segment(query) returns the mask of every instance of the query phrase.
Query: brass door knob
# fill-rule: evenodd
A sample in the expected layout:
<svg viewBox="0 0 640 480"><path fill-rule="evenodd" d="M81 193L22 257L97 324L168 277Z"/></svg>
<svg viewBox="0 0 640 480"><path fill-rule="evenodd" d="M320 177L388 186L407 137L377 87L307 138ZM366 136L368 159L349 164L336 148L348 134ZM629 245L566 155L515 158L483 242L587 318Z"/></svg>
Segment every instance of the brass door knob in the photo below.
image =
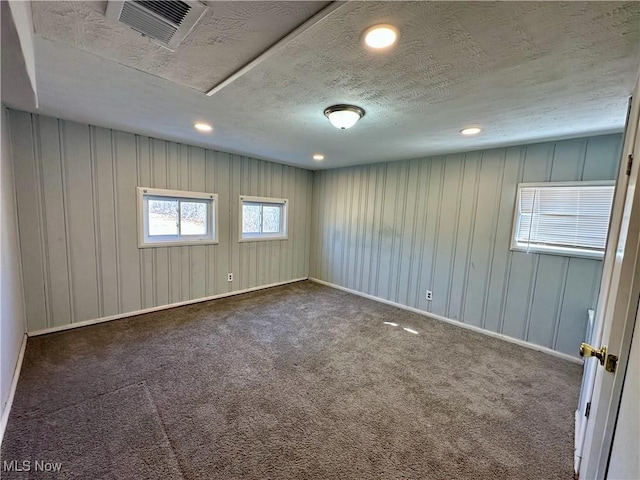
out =
<svg viewBox="0 0 640 480"><path fill-rule="evenodd" d="M582 343L580 347L580 351L579 352L581 357L596 357L599 361L601 365L604 365L607 352L607 348L608 347L604 346L598 349L588 344Z"/></svg>

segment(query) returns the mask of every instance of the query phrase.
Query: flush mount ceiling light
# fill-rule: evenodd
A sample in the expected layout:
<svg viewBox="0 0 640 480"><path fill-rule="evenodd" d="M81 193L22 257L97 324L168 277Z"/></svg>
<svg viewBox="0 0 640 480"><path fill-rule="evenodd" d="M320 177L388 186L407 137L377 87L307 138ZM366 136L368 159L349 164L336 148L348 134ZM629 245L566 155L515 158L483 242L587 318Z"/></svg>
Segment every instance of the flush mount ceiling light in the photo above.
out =
<svg viewBox="0 0 640 480"><path fill-rule="evenodd" d="M212 126L206 123L200 122L196 122L198 123L194 123L194 128L199 131L202 132L210 132L214 129L213 128Z"/></svg>
<svg viewBox="0 0 640 480"><path fill-rule="evenodd" d="M482 128L478 127L468 127L461 130L460 131L461 134L465 136L473 136L478 134L482 132Z"/></svg>
<svg viewBox="0 0 640 480"><path fill-rule="evenodd" d="M386 24L380 24L369 27L363 34L363 39L366 46L375 49L384 49L394 44L397 40L399 32L397 28L392 25Z"/></svg>
<svg viewBox="0 0 640 480"><path fill-rule="evenodd" d="M345 130L354 126L360 118L361 118L365 115L365 111L359 107L351 105L340 104L338 105L331 106L325 109L324 114L333 126L339 129Z"/></svg>
<svg viewBox="0 0 640 480"><path fill-rule="evenodd" d="M312 158L317 161L320 161L325 159L324 155L320 154L314 154Z"/></svg>

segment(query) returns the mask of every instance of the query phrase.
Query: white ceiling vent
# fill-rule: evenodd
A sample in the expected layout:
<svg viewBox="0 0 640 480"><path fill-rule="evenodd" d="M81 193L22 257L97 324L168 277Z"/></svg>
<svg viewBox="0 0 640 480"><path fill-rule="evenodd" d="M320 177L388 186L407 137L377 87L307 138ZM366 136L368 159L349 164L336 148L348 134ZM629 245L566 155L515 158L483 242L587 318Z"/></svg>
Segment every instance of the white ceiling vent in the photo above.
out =
<svg viewBox="0 0 640 480"><path fill-rule="evenodd" d="M189 33L202 16L207 7L198 1L182 0L167 1L151 0L126 0L124 1L109 1L105 16L113 21L125 24L137 32L151 39L156 43L171 50L175 49Z"/></svg>

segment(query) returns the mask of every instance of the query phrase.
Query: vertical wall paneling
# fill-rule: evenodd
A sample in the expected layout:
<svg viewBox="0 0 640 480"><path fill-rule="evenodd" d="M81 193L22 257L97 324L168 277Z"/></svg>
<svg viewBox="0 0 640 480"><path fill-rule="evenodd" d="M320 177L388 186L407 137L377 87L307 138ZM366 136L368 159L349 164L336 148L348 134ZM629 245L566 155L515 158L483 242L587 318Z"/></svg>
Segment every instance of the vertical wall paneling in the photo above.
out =
<svg viewBox="0 0 640 480"><path fill-rule="evenodd" d="M79 318L95 318L99 316L98 299L98 273L96 269L96 251L93 192L92 169L90 143L90 130L88 126L70 122L65 122L63 133L65 160L64 174L66 182L68 202L67 206L69 229L69 236L68 241L71 246L71 275L74 294L73 298L75 315Z"/></svg>
<svg viewBox="0 0 640 480"><path fill-rule="evenodd" d="M188 300L191 296L193 282L191 277L192 269L192 256L193 246L187 246L185 247L177 247L181 255L181 301ZM191 153L192 147L186 145L180 144L178 150L178 185L180 190L191 191L191 177L189 174L191 166Z"/></svg>
<svg viewBox="0 0 640 480"><path fill-rule="evenodd" d="M206 267L206 246L191 246L190 251L191 255L190 259L191 265L191 283L190 298L201 298L207 296ZM190 187L190 191L205 192L205 150L197 147L190 147L190 163L189 167Z"/></svg>
<svg viewBox="0 0 640 480"><path fill-rule="evenodd" d="M517 183L522 182L614 179L619 159L620 134L586 138L396 162L314 172L311 276L333 283L574 355L584 336L588 309L595 307L602 261L569 257L511 252L510 247ZM426 289L433 291L433 301L425 300Z"/></svg>
<svg viewBox="0 0 640 480"><path fill-rule="evenodd" d="M415 277L416 269L412 260L415 257L418 234L417 229L417 219L424 206L424 202L419 202L420 193L423 189L420 186L421 162L414 160L409 163L409 179L407 191L407 204L406 217L405 221L408 227L405 231L403 242L405 246L405 252L402 257L402 271L398 285L398 291L396 297L396 301L405 303L411 306L415 305L413 295L416 291L411 287L416 284Z"/></svg>
<svg viewBox="0 0 640 480"><path fill-rule="evenodd" d="M468 269L461 318L467 323L477 326L483 326L482 323L487 305L488 289L494 252L493 246L498 216L498 209L499 193L501 189L503 161L504 155L499 151L492 150L483 153L475 185L476 189L474 200L473 226L470 233ZM484 285L484 288L466 288L474 285Z"/></svg>
<svg viewBox="0 0 640 480"><path fill-rule="evenodd" d="M10 110L10 138L13 155L28 324L28 330L33 331L237 290L306 277L308 273L313 172L153 138ZM137 245L137 186L214 192L219 196L218 212L219 244L139 249ZM290 199L289 241L238 243L239 217L238 196L242 194L282 197ZM228 272L234 272L234 282L227 282Z"/></svg>
<svg viewBox="0 0 640 480"><path fill-rule="evenodd" d="M370 272L372 249L372 237L371 233L374 225L374 218L376 176L372 167L368 167L364 169L365 173L365 189L366 195L364 200L365 204L365 218L363 228L363 237L361 241L361 257L360 262L359 285L358 290L368 292L370 284ZM324 217L317 216L319 219Z"/></svg>
<svg viewBox="0 0 640 480"><path fill-rule="evenodd" d="M154 288L153 249L140 249L138 252L141 275L140 276L140 284L142 303L142 308L148 308L154 305ZM140 136L136 136L136 153L137 175L137 185L151 187L153 184L152 166L150 149L151 143L149 138Z"/></svg>
<svg viewBox="0 0 640 480"><path fill-rule="evenodd" d="M47 290L47 300L51 327L69 323L72 317L72 300L70 294L69 277L66 273L69 267L67 251L67 233L65 225L64 186L61 171L60 141L58 123L55 119L47 118L40 118L37 122L40 140L38 150L39 162L38 167L41 171L41 182L44 222L48 268L46 281L49 286ZM50 148L42 149L42 144L50 146Z"/></svg>
<svg viewBox="0 0 640 480"><path fill-rule="evenodd" d="M587 141L587 145L583 171L581 179L585 181L615 178L620 157L622 145L616 135L592 138Z"/></svg>
<svg viewBox="0 0 640 480"><path fill-rule="evenodd" d="M312 222L310 220L313 216L312 210L313 186L314 175L307 172L300 172L304 182L303 197L303 206L306 205L306 208L301 207L300 212L301 218L310 219L306 222L306 228L304 234L304 242L303 240L304 249L302 252L302 258L295 262L297 266L296 276L307 276L310 268L311 244L312 239L311 226ZM299 248L298 250L303 250Z"/></svg>
<svg viewBox="0 0 640 480"><path fill-rule="evenodd" d="M537 279L539 256L521 252L513 252L511 256L510 274L507 289L507 295L503 321L503 333L516 338L526 338L529 330L529 321L532 307L534 287ZM521 182L540 182L549 180L555 144L538 144L526 147Z"/></svg>
<svg viewBox="0 0 640 480"><path fill-rule="evenodd" d="M169 248L152 248L153 286L153 301L154 305L161 305L170 303L169 288ZM168 146L166 141L155 139L151 139L151 154L153 168L150 186L154 188L168 188L168 165L167 161L168 153Z"/></svg>
<svg viewBox="0 0 640 480"><path fill-rule="evenodd" d="M96 146L96 135L95 128L89 127L89 133L90 153L91 177L92 181L91 186L92 191L93 223L95 250L96 283L97 291L97 316L104 316L104 300L103 296L104 290L103 285L102 262L102 253L101 238L100 223L98 219L99 209L98 181L97 155Z"/></svg>
<svg viewBox="0 0 640 480"><path fill-rule="evenodd" d="M37 179L37 168L34 153L34 141L31 115L24 113L10 111L11 145L13 160L20 158L20 162L14 160L14 174L17 202L19 235L22 252L22 266L24 283L29 286L24 292L27 322L27 328L31 329L40 326L48 326L45 285L45 261L42 255L42 246L40 218L41 214L39 202L39 183Z"/></svg>
<svg viewBox="0 0 640 480"><path fill-rule="evenodd" d="M140 255L137 246L137 235L136 188L138 184L137 175L137 157L136 138L133 134L121 132L114 132L115 146L114 160L115 166L116 212L116 220L118 227L119 275L121 306L121 312L134 311L142 308L142 297L140 277ZM93 317L79 317L75 320L85 319ZM70 143L76 141L71 137Z"/></svg>
<svg viewBox="0 0 640 480"><path fill-rule="evenodd" d="M511 263L513 252L509 251L515 200L514 187L519 181L523 167L525 152L525 148L509 148L504 153L504 159L502 169L502 177L497 215L498 217L494 238L491 245L493 260L489 282L487 288L486 307L482 321L483 327L496 332L503 331L508 288L511 275Z"/></svg>
<svg viewBox="0 0 640 480"><path fill-rule="evenodd" d="M238 277L239 289L247 288L249 276L250 263L243 261L246 256L250 258L253 245L250 243L243 243L238 245L239 252L237 256L239 262L238 266L234 271ZM238 162L239 170L240 190L240 194L245 194L245 192L250 191L250 171L244 158L240 158Z"/></svg>
<svg viewBox="0 0 640 480"><path fill-rule="evenodd" d="M426 301L426 290L434 290L434 285L435 253L438 249L438 239L441 215L440 210L443 195L444 169L444 157L437 157L426 163L427 177L424 184L427 185L427 191L425 209L425 216L423 222L423 245L420 249L419 265L418 290L417 294L418 302L417 308L430 311L432 307L432 301Z"/></svg>
<svg viewBox="0 0 640 480"><path fill-rule="evenodd" d="M614 179L619 158L620 134L316 172L116 131L10 110L10 137L13 154L28 330L35 330L307 276L309 268L313 277L572 354L584 336L587 308L594 307L601 273L601 261L509 251L517 182ZM137 249L136 186L140 186L218 192L219 245ZM289 240L238 244L239 194L289 198ZM434 290L433 302L425 299L426 289ZM228 272L234 272L234 282L227 282Z"/></svg>
<svg viewBox="0 0 640 480"><path fill-rule="evenodd" d="M407 231L411 224L407 219L407 214L411 214L414 206L409 206L407 202L409 189L410 169L410 162L404 161L399 164L400 169L396 193L397 202L396 200L397 209L394 218L393 240L395 245L393 253L389 298L396 302L400 294L400 287L403 282L399 279L403 273L408 274L407 258L404 251L410 235Z"/></svg>
<svg viewBox="0 0 640 480"><path fill-rule="evenodd" d="M169 270L168 274L169 282L169 297L170 303L182 301L182 258L183 248L179 247L168 247L169 263ZM178 151L179 147L178 144L170 143L167 153L167 188L179 190L181 188L179 180L180 176Z"/></svg>
<svg viewBox="0 0 640 480"><path fill-rule="evenodd" d="M233 226L237 225L236 221L233 216L231 197L230 184L231 154L220 152L211 152L217 160L215 167L215 186L218 188L212 193L218 193L219 203L219 245L213 249L216 257L216 262L214 272L214 282L219 288L215 293L229 292L232 288L231 283L227 281L227 275L231 270L230 262L231 250L231 243L233 240Z"/></svg>
<svg viewBox="0 0 640 480"><path fill-rule="evenodd" d="M471 238L475 225L478 188L479 184L478 177L480 171L482 159L481 154L471 153L464 156L464 168L459 202L458 217L456 224L456 237L451 278L451 284L447 309L447 316L453 319L463 321L462 312L467 290L466 286L470 262Z"/></svg>
<svg viewBox="0 0 640 480"><path fill-rule="evenodd" d="M440 217L437 235L435 241L437 245L437 254L433 257L434 264L432 280L433 299L431 307L431 311L439 315L446 316L449 303L451 284L453 279L452 270L455 264L454 260L458 221L460 210L460 200L462 192L461 186L464 170L463 155L452 155L446 157L444 161L444 176L441 190L443 195L437 215Z"/></svg>

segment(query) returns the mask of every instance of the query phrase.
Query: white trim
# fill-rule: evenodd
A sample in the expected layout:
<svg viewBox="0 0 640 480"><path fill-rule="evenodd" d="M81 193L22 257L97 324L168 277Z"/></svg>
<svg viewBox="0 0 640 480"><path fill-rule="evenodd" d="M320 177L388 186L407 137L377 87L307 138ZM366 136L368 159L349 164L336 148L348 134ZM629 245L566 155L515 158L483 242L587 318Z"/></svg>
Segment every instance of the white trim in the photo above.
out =
<svg viewBox="0 0 640 480"><path fill-rule="evenodd" d="M215 194L208 192L201 192L177 190L156 188L138 186L137 188L138 192L147 195L157 197L164 197L186 199L192 199L211 200Z"/></svg>
<svg viewBox="0 0 640 480"><path fill-rule="evenodd" d="M283 198L263 197L256 196L240 195L240 200L245 201L251 203L259 203L279 205L283 205L287 203L288 199Z"/></svg>
<svg viewBox="0 0 640 480"><path fill-rule="evenodd" d="M284 241L288 240L288 236L276 236L270 237L267 235L262 234L262 235L254 237L247 237L241 238L237 241L240 243L254 242L267 241Z"/></svg>
<svg viewBox="0 0 640 480"><path fill-rule="evenodd" d="M532 245L517 242L514 238L512 238L511 251L534 254L542 254L569 257L583 258L595 260L603 260L604 256L604 251L596 251L567 247L560 247L548 245Z"/></svg>
<svg viewBox="0 0 640 480"><path fill-rule="evenodd" d="M7 426L10 412L14 398L21 370L28 336L24 333L21 346L13 374L9 395L2 411L2 414L0 418L0 444L2 444L3 437Z"/></svg>
<svg viewBox="0 0 640 480"><path fill-rule="evenodd" d="M172 247L202 246L209 245L217 245L220 243L218 241L206 240L195 240L191 241L184 241L166 242L146 243L138 246L139 249L153 248Z"/></svg>
<svg viewBox="0 0 640 480"><path fill-rule="evenodd" d="M26 333L30 337L38 336L56 332L88 326L96 324L145 314L208 301L242 294L274 287L307 280L309 277L304 277L285 281L234 291L196 299L133 311L115 315L59 326L28 332Z"/></svg>
<svg viewBox="0 0 640 480"><path fill-rule="evenodd" d="M554 356L579 364L583 365L583 359L556 351L552 349L502 334L459 322L455 320L411 307L344 287L311 277L308 280L376 301L412 312L420 315L439 320L452 325L506 341L512 343L534 350Z"/></svg>
<svg viewBox="0 0 640 480"><path fill-rule="evenodd" d="M575 187L586 186L615 186L615 180L595 180L593 181L563 181L557 182L553 181L547 182L539 182L519 183L518 188L524 187L524 188L547 187Z"/></svg>

